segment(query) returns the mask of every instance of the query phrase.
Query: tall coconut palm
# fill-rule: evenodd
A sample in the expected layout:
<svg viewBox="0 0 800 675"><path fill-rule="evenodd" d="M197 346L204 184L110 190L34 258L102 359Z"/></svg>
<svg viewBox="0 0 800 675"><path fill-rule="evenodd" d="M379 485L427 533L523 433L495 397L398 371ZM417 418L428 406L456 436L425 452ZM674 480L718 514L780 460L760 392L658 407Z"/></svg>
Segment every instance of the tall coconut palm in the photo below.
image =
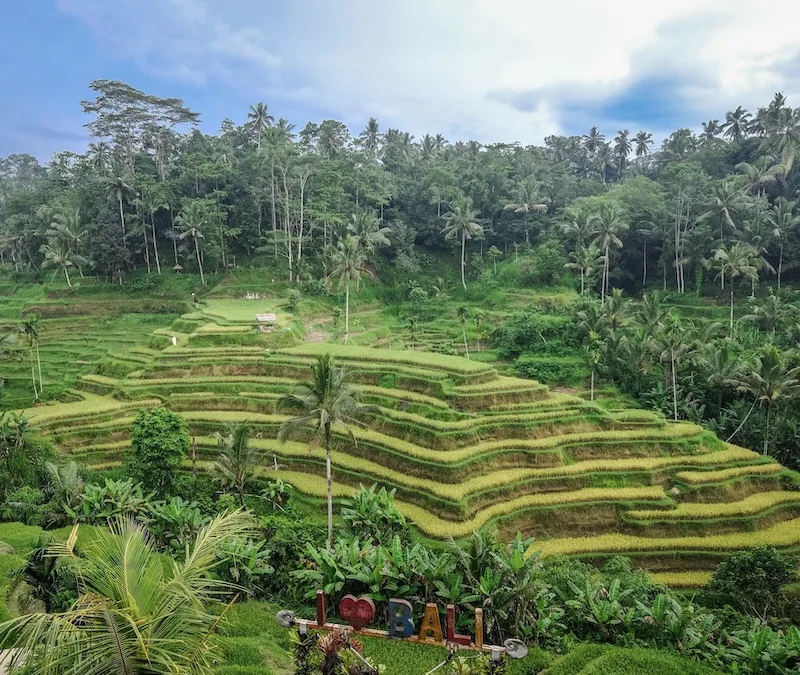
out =
<svg viewBox="0 0 800 675"><path fill-rule="evenodd" d="M608 183L608 174L613 162L614 155L610 143L601 143L598 147L596 154L597 167L603 179L604 183Z"/></svg>
<svg viewBox="0 0 800 675"><path fill-rule="evenodd" d="M595 219L596 229L596 235L593 242L603 252L604 260L603 279L601 289L601 298L604 302L609 290L610 264L610 258L611 252L622 248L623 243L619 236L628 229L629 225L624 221L625 213L615 202L608 202L603 204Z"/></svg>
<svg viewBox="0 0 800 675"><path fill-rule="evenodd" d="M702 345L700 357L697 362L698 370L703 376L708 387L717 393L717 411L721 413L725 392L733 389L741 377L742 363L737 357L737 353L731 340L727 338Z"/></svg>
<svg viewBox="0 0 800 675"><path fill-rule="evenodd" d="M279 117L274 127L278 138L285 142L290 142L294 139L296 135L294 132L296 125L291 123L285 117Z"/></svg>
<svg viewBox="0 0 800 675"><path fill-rule="evenodd" d="M269 113L267 104L259 102L255 105L251 105L248 112L248 119L256 133L257 139L257 152L260 152L262 136L266 129L270 127L274 121L274 117Z"/></svg>
<svg viewBox="0 0 800 675"><path fill-rule="evenodd" d="M93 142L89 144L89 148L87 152L87 157L92 167L100 174L105 175L109 167L111 156L111 150L107 143L100 141L96 143Z"/></svg>
<svg viewBox="0 0 800 675"><path fill-rule="evenodd" d="M789 237L795 232L800 224L800 215L794 214L795 204L786 198L781 197L773 204L767 219L772 228L772 236L779 242L779 260L777 270L777 286L780 291L781 285L781 279L783 266L784 246Z"/></svg>
<svg viewBox="0 0 800 675"><path fill-rule="evenodd" d="M379 124L376 118L370 117L364 129L359 135L361 143L365 150L373 156L377 156L380 147L381 139Z"/></svg>
<svg viewBox="0 0 800 675"><path fill-rule="evenodd" d="M370 271L365 267L366 259L366 251L359 247L358 241L349 234L338 242L336 249L333 251L330 278L336 281L339 288L345 288L345 328L344 343L348 342L349 332L350 283L354 281L358 284L363 274L371 275Z"/></svg>
<svg viewBox="0 0 800 675"><path fill-rule="evenodd" d="M461 243L461 277L463 289L467 289L465 278L466 262L466 240L483 237L483 227L476 222L477 212L473 209L471 200L463 195L454 201L451 212L444 215L445 225L442 231L446 240L459 239Z"/></svg>
<svg viewBox="0 0 800 675"><path fill-rule="evenodd" d="M372 214L362 210L361 212L352 214L351 219L347 226L347 230L356 240L360 248L370 254L377 248L383 246L390 246L391 242L388 237L391 233L391 227L382 227L380 221Z"/></svg>
<svg viewBox="0 0 800 675"><path fill-rule="evenodd" d="M136 196L136 192L132 185L129 183L127 178L120 175L113 175L102 178L106 188L107 194L110 200L116 201L118 205L123 234L124 235L126 231L126 224L124 212L124 204L133 200Z"/></svg>
<svg viewBox="0 0 800 675"><path fill-rule="evenodd" d="M78 587L78 598L66 612L29 614L0 624L0 644L20 649L12 659L12 668L24 665L25 672L79 675L100 673L138 675L212 674L216 663L213 635L220 622L219 599L237 590L214 574L229 540L255 535L255 523L247 513L235 512L216 517L198 533L183 559L164 564L163 554L156 549L145 525L129 520L112 520L110 533L89 537L81 547L81 556L76 555L77 525L64 544L52 545L50 553L60 557L73 570Z"/></svg>
<svg viewBox="0 0 800 675"><path fill-rule="evenodd" d="M591 154L593 154L599 150L601 146L605 144L605 136L600 132L596 126L594 126L590 129L589 133L583 136L583 147Z"/></svg>
<svg viewBox="0 0 800 675"><path fill-rule="evenodd" d="M141 199L141 205L144 210L149 216L153 241L153 245L158 275L161 275L160 259L158 249L155 222L155 214L161 210L169 208L169 204L162 194L157 189L151 189L144 193Z"/></svg>
<svg viewBox="0 0 800 675"><path fill-rule="evenodd" d="M189 238L193 240L198 265L201 278L201 284L205 287L205 280L204 273L199 245L199 240L205 238L202 229L206 224L206 215L202 204L197 201L188 200L181 211L176 218L176 224L181 233L179 239L184 239Z"/></svg>
<svg viewBox="0 0 800 675"><path fill-rule="evenodd" d="M581 249L588 240L595 232L595 215L590 212L588 208L571 207L565 210L565 215L567 219L561 226L562 232L575 239L575 251Z"/></svg>
<svg viewBox="0 0 800 675"><path fill-rule="evenodd" d="M677 370L680 360L693 358L695 351L694 347L685 330L678 320L673 314L666 319L662 328L657 335L657 342L660 352L660 359L668 370L670 383L672 391L673 419L678 421Z"/></svg>
<svg viewBox="0 0 800 675"><path fill-rule="evenodd" d="M746 137L751 119L752 115L743 109L742 106L738 106L734 111L726 113L726 120L722 127L724 131L724 136L728 137L734 142L740 142Z"/></svg>
<svg viewBox="0 0 800 675"><path fill-rule="evenodd" d="M619 175L619 179L621 179L629 155L632 149L632 144L629 138L629 130L620 130L614 140L614 145L613 152L617 159Z"/></svg>
<svg viewBox="0 0 800 675"><path fill-rule="evenodd" d="M771 439L771 414L774 408L800 398L800 367L791 368L786 355L775 346L770 344L764 347L751 367L747 369L738 384L737 389L754 397L754 405L759 404L764 410L763 454L768 456Z"/></svg>
<svg viewBox="0 0 800 675"><path fill-rule="evenodd" d="M641 130L636 135L634 138L635 148L635 154L637 158L641 158L650 154L650 146L653 146L652 133Z"/></svg>
<svg viewBox="0 0 800 675"><path fill-rule="evenodd" d="M724 291L726 277L729 281L730 293L730 335L733 336L734 324L734 297L735 289L734 280L738 277L745 277L751 279L757 276L758 272L757 261L759 257L758 252L747 243L737 242L729 246L723 243L715 250L711 264L718 271L717 276L721 281L721 287Z"/></svg>
<svg viewBox="0 0 800 675"><path fill-rule="evenodd" d="M447 145L447 141L441 133L437 133L434 137L434 148L435 152L439 153L443 151Z"/></svg>
<svg viewBox="0 0 800 675"><path fill-rule="evenodd" d="M700 147L703 149L713 149L720 141L719 136L723 131L718 119L710 119L706 122L702 122L703 131L700 135Z"/></svg>
<svg viewBox="0 0 800 675"><path fill-rule="evenodd" d="M719 239L724 240L724 226L726 225L732 230L737 230L737 225L732 216L738 215L744 210L747 201L734 180L724 180L714 187L713 201L708 210L698 216L697 221L703 221L714 218L718 219L720 223Z"/></svg>
<svg viewBox="0 0 800 675"><path fill-rule="evenodd" d="M460 306L457 310L457 316L461 325L462 329L463 343L464 345L466 358L469 359L469 353L465 327L466 326L466 322L469 316L469 309L464 306Z"/></svg>
<svg viewBox="0 0 800 675"><path fill-rule="evenodd" d="M352 427L365 427L364 417L380 410L376 407L359 404L359 391L350 384L351 372L343 367L337 367L329 353L317 356L315 363L311 363L311 376L309 380L298 385L280 400L279 407L299 410L299 415L286 420L281 426L278 437L282 443L298 432L311 433L310 445L322 445L326 454L326 471L328 526L327 546L329 550L333 550L333 494L332 463L333 433L338 428L348 434L353 443L357 443Z"/></svg>
<svg viewBox="0 0 800 675"><path fill-rule="evenodd" d="M45 232L45 236L59 238L65 241L73 253L80 255L82 254L88 238L88 229L82 224L79 209L72 210L70 209L62 212L55 212L52 217L52 221L48 228ZM79 264L78 268L81 277L83 277L82 267Z"/></svg>
<svg viewBox="0 0 800 675"><path fill-rule="evenodd" d="M434 159L436 152L434 138L429 134L425 134L420 141L419 146L420 158L423 163L429 163Z"/></svg>
<svg viewBox="0 0 800 675"><path fill-rule="evenodd" d="M518 184L516 191L516 201L505 204L504 209L519 214L529 214L546 213L548 208L546 200L539 197L536 184L532 181L528 181ZM529 230L526 219L525 237L526 235L526 243L530 243Z"/></svg>
<svg viewBox="0 0 800 675"><path fill-rule="evenodd" d="M38 399L43 392L43 381L39 348L39 338L42 328L38 315L33 314L26 317L20 325L19 330L26 338L28 342L31 367L31 372L34 391L34 399ZM34 350L36 355L36 361L38 365L38 380L39 386L37 391L37 385L33 362Z"/></svg>

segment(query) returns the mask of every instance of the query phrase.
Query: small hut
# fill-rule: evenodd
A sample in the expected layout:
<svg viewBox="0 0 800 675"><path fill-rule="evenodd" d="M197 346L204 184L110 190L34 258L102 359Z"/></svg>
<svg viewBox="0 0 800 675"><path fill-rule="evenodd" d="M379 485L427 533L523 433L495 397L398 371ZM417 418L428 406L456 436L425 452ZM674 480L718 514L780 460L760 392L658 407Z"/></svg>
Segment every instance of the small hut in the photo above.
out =
<svg viewBox="0 0 800 675"><path fill-rule="evenodd" d="M179 274L183 271L183 267L180 264L176 263L173 268L174 271L178 274Z"/></svg>
<svg viewBox="0 0 800 675"><path fill-rule="evenodd" d="M262 314L257 314L256 319L257 325L260 331L265 332L272 332L275 328L277 317L275 313L266 313Z"/></svg>

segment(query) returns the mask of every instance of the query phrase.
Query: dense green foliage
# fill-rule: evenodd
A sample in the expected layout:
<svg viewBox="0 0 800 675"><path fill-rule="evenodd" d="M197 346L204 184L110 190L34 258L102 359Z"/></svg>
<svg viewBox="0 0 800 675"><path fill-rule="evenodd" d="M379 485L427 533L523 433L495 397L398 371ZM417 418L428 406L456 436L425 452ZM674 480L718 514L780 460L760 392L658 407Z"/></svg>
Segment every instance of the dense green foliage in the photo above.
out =
<svg viewBox="0 0 800 675"><path fill-rule="evenodd" d="M131 433L131 452L128 456L127 463L129 473L146 488L161 496L168 494L172 489L177 478L177 470L188 454L191 444L184 418L167 409L161 407L148 410L141 410L136 416Z"/></svg>

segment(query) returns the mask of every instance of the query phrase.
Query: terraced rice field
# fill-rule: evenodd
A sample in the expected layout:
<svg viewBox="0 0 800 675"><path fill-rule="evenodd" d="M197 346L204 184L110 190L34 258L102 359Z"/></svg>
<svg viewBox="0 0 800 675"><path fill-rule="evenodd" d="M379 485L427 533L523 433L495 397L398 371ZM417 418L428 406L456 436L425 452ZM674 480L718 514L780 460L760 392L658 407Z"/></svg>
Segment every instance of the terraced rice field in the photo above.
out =
<svg viewBox="0 0 800 675"><path fill-rule="evenodd" d="M187 331L157 330L178 340L159 350L129 350L116 359L129 365L112 374L87 374L78 385L84 400L29 409L32 421L63 453L96 468L114 467L121 461L128 446L130 422L138 407L162 404L184 414L199 449L198 464L205 466L216 456L213 433L229 422L248 421L256 429L252 443L264 453L263 476L278 476L294 485L313 508L325 494L323 451L298 440L281 444L275 438L285 416L277 407L278 398L307 373L310 358L325 351L356 371L354 379L365 401L381 406L367 429L356 429L357 446L343 429L335 429L334 474L336 497L348 496L360 484L377 483L397 491L397 505L424 536L441 539L467 536L475 528L494 523L506 538L519 531L538 539L530 549L548 555L560 553L600 560L617 553L635 556L664 582L680 586L700 584L724 554L768 543L784 549L800 548L800 499L793 475L768 458L721 441L692 423L672 423L647 411L607 409L571 394L555 393L536 381L501 376L491 364L421 351L394 351L321 343L271 347L236 342L244 331L216 332L217 346L196 346L190 339L204 323L192 313L174 325Z"/></svg>

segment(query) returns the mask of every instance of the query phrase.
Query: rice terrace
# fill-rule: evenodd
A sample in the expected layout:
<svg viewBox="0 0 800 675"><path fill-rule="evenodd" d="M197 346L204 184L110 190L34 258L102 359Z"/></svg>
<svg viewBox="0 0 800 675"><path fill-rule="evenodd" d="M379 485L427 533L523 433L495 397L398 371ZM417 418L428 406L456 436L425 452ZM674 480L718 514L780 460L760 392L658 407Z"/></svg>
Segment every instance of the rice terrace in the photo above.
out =
<svg viewBox="0 0 800 675"><path fill-rule="evenodd" d="M800 675L800 106L796 36L782 26L787 8L730 0L726 8L639 3L634 31L618 30L625 3L454 3L373 3L367 13L350 0L293 4L208 0L126 3L62 0L0 8L8 96L0 108L0 675Z"/></svg>

